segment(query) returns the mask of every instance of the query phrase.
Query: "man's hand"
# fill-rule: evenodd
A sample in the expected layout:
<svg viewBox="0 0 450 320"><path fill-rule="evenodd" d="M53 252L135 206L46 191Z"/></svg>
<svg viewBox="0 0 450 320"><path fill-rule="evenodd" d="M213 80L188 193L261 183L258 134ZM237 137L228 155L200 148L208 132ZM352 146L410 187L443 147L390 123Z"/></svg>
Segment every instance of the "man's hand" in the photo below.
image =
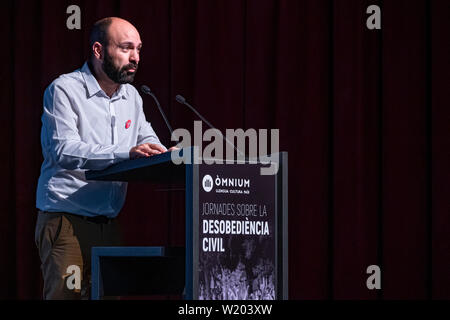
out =
<svg viewBox="0 0 450 320"><path fill-rule="evenodd" d="M148 157L154 155L166 152L167 150L163 147L161 145L150 143L145 143L134 147L130 149L129 156L130 154L130 159L135 159L144 157Z"/></svg>

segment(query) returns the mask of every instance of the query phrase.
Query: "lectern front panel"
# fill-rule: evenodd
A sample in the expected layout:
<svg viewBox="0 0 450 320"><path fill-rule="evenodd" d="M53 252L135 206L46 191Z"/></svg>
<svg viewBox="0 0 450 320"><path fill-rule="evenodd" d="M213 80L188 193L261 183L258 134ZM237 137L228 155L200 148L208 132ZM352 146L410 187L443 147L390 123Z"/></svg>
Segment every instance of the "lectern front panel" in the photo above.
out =
<svg viewBox="0 0 450 320"><path fill-rule="evenodd" d="M193 212L198 218L197 229L193 233L197 238L197 247L194 248L198 263L195 277L197 281L193 299L206 300L272 300L277 299L277 263L276 259L277 237L276 175L260 175L261 164L235 164L199 164L198 172L198 212Z"/></svg>

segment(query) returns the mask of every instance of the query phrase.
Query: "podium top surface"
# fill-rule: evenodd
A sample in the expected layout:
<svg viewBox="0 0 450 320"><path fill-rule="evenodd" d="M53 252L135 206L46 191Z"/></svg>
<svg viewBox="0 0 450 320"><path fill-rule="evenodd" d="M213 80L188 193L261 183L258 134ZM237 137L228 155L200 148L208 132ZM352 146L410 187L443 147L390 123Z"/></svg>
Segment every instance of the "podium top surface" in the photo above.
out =
<svg viewBox="0 0 450 320"><path fill-rule="evenodd" d="M126 160L113 165L103 170L92 170L84 172L87 180L118 181L147 181L160 183L177 182L184 182L185 176L185 165L183 164L177 165L172 162L171 156L172 152L165 152L165 153L154 155L150 157L131 160Z"/></svg>
<svg viewBox="0 0 450 320"><path fill-rule="evenodd" d="M176 158L182 158L184 152L192 151L191 147L188 147L181 150L163 153L144 158L123 161L113 165L103 170L90 170L85 172L86 178L88 180L115 181L144 181L158 183L180 183L184 184L186 175L185 169L186 165L182 163L177 165L172 160L172 155ZM250 160L246 158L245 162L258 163L257 159ZM287 156L287 152L281 152L277 154ZM188 153L189 157L193 154L192 153Z"/></svg>

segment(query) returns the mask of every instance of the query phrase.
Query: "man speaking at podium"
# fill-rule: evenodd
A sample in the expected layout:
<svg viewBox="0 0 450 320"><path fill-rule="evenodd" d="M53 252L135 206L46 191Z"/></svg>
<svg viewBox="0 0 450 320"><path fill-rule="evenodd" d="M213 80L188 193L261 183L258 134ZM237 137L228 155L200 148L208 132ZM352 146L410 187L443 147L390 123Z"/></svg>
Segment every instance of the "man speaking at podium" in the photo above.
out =
<svg viewBox="0 0 450 320"><path fill-rule="evenodd" d="M121 18L105 18L95 23L90 35L90 57L81 69L59 77L44 91L41 140L44 161L38 183L36 204L39 211L34 238L39 251L44 282L43 299L88 299L90 295L91 246L115 246L121 244L119 228L116 218L125 201L127 183L119 182L86 181L84 171L89 170L100 170L123 160L150 156L167 151L145 118L142 107L142 98L131 84L138 69L140 51L142 45L139 33L133 25Z"/></svg>

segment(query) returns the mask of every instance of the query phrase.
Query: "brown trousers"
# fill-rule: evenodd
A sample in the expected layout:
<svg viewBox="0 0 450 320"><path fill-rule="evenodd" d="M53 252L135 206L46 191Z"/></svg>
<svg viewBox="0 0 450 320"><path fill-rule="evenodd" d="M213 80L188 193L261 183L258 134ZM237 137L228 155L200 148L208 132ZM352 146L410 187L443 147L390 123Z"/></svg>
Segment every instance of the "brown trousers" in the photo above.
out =
<svg viewBox="0 0 450 320"><path fill-rule="evenodd" d="M35 240L39 253L44 283L43 296L44 300L79 299L89 299L91 284L91 248L95 246L121 246L120 230L117 219L91 219L76 215L60 212L56 213L39 211L35 232ZM79 270L80 288L76 285L74 277L78 276L75 270Z"/></svg>

